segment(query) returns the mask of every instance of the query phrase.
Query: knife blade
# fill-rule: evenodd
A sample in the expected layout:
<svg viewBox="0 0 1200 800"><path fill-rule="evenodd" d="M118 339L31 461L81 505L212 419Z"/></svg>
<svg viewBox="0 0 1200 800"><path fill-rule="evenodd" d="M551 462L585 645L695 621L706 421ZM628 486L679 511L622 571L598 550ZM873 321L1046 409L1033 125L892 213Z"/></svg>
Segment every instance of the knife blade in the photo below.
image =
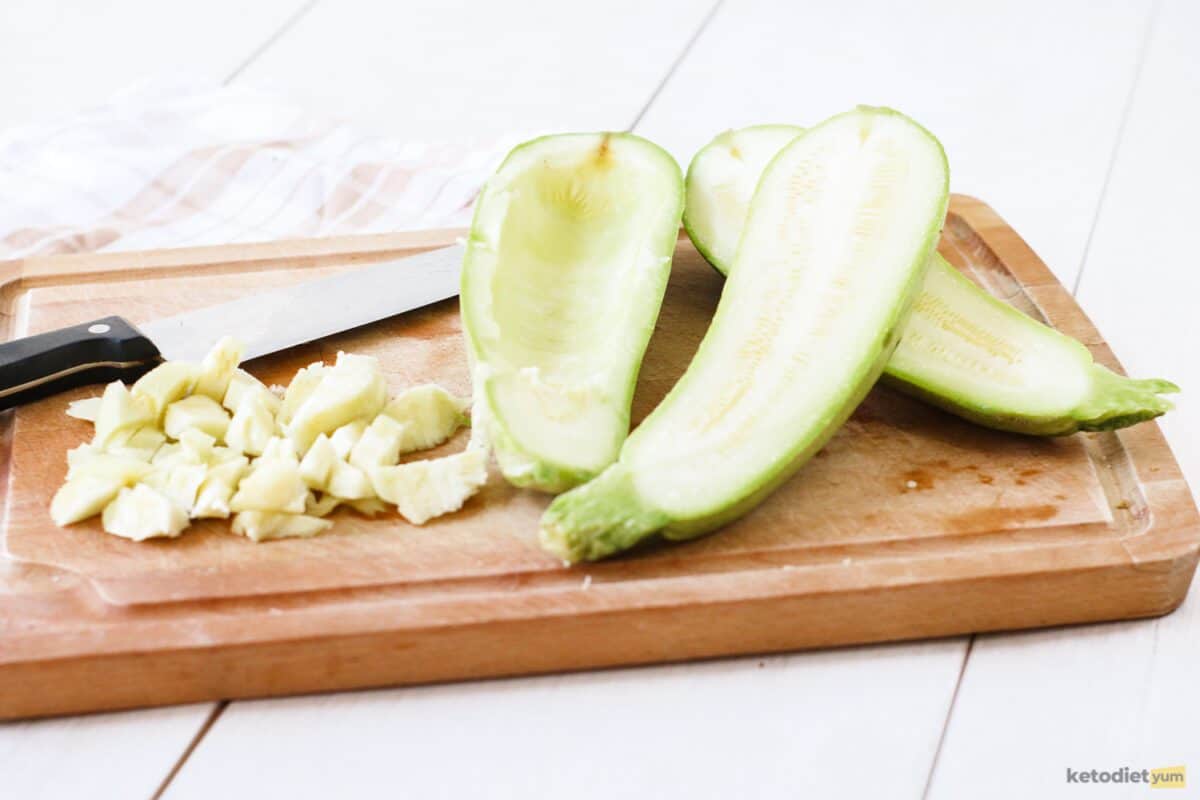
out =
<svg viewBox="0 0 1200 800"><path fill-rule="evenodd" d="M0 411L88 383L134 378L163 359L199 360L222 336L233 336L243 343L247 360L406 312L457 295L464 247L458 244L252 295L147 323L139 329L118 315L0 344Z"/></svg>

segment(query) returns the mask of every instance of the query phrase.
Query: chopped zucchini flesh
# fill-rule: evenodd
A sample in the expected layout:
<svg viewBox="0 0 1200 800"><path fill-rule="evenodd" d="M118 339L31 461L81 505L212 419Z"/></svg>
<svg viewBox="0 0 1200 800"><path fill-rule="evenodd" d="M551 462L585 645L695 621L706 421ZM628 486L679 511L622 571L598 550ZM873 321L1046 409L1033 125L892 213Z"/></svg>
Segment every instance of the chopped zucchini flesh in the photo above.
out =
<svg viewBox="0 0 1200 800"><path fill-rule="evenodd" d="M400 442L400 454L427 449L443 443L453 435L466 421L467 402L455 397L441 387L433 384L425 384L408 389L400 394L385 407L383 413L403 424Z"/></svg>
<svg viewBox="0 0 1200 800"><path fill-rule="evenodd" d="M226 518L231 514L230 502L242 477L247 470L249 461L246 457L234 454L233 458L215 463L208 467L207 473L198 491L189 515L194 518Z"/></svg>
<svg viewBox="0 0 1200 800"><path fill-rule="evenodd" d="M73 418L94 423L97 417L100 405L101 398L97 397L91 397L69 403L66 414Z"/></svg>
<svg viewBox="0 0 1200 800"><path fill-rule="evenodd" d="M328 494L324 494L318 499L316 495L310 493L306 506L305 514L316 517L323 517L327 516L343 503L343 499Z"/></svg>
<svg viewBox="0 0 1200 800"><path fill-rule="evenodd" d="M333 466L325 489L331 494L340 498L351 500L365 499L376 496L371 481L367 474L357 467L343 461L337 461Z"/></svg>
<svg viewBox="0 0 1200 800"><path fill-rule="evenodd" d="M176 401L167 406L163 421L163 428L168 437L177 439L186 431L192 429L200 430L217 440L223 440L230 422L230 416L218 402L207 396L196 394Z"/></svg>
<svg viewBox="0 0 1200 800"><path fill-rule="evenodd" d="M174 463L167 467L160 467L145 478L144 483L168 498L179 507L186 510L192 508L196 501L197 495L208 473L206 465L199 463Z"/></svg>
<svg viewBox="0 0 1200 800"><path fill-rule="evenodd" d="M216 438L198 428L185 429L178 437L179 445L186 453L190 459L197 463L205 462L215 457L216 447Z"/></svg>
<svg viewBox="0 0 1200 800"><path fill-rule="evenodd" d="M340 427L328 438L338 458L347 459L355 446L366 430L367 424L364 420L356 420Z"/></svg>
<svg viewBox="0 0 1200 800"><path fill-rule="evenodd" d="M231 377L225 394L222 400L222 405L232 413L236 413L239 407L250 397L259 397L263 403L273 415L278 413L283 401L263 383L247 372L239 368L234 371Z"/></svg>
<svg viewBox="0 0 1200 800"><path fill-rule="evenodd" d="M307 538L322 533L333 526L331 521L308 515L257 511L243 511L234 517L232 528L235 533L239 533L257 542L285 538Z"/></svg>
<svg viewBox="0 0 1200 800"><path fill-rule="evenodd" d="M320 434L306 453L299 466L301 477L310 488L316 490L325 490L334 467L340 458L331 441L325 434Z"/></svg>
<svg viewBox="0 0 1200 800"><path fill-rule="evenodd" d="M51 501L50 514L55 524L61 527L69 525L100 513L125 487L125 483L118 478L89 475L82 475L74 479L70 479L59 488Z"/></svg>
<svg viewBox="0 0 1200 800"><path fill-rule="evenodd" d="M229 337L224 337L213 346L201 362L199 373L192 391L196 394L205 396L219 404L223 400L241 359L243 351L241 343Z"/></svg>
<svg viewBox="0 0 1200 800"><path fill-rule="evenodd" d="M96 414L94 443L98 446L105 447L123 432L135 430L144 426L156 424L157 418L153 400L147 397L133 394L121 382L114 382L107 385L101 398Z"/></svg>
<svg viewBox="0 0 1200 800"><path fill-rule="evenodd" d="M387 506L379 497L370 497L361 499L347 500L342 501L344 505L359 514L368 517L373 517L379 514L387 512Z"/></svg>
<svg viewBox="0 0 1200 800"><path fill-rule="evenodd" d="M332 525L322 518L341 506L371 517L388 509L376 494L371 472L394 466L403 452L442 443L464 423L466 403L434 385L414 387L387 404L385 380L375 358L341 353L332 368L316 363L300 371L287 389L276 392L236 366L242 350L239 343L225 338L198 366L179 362L162 363L129 389L119 382L109 385L102 396L72 403L67 412L95 423L95 440L69 450L67 480L52 499L50 513L56 524L66 526L100 513L105 531L134 540L179 536L189 519L235 517L232 528L255 541L317 535ZM415 496L403 499L413 516L423 520L458 507L480 485L474 473L462 478L448 465L487 460L483 452L408 471Z"/></svg>
<svg viewBox="0 0 1200 800"><path fill-rule="evenodd" d="M147 461L126 455L109 453L87 447L74 458L69 458L67 480L71 481L85 476L100 477L116 480L125 486L131 486L146 477L153 468Z"/></svg>
<svg viewBox="0 0 1200 800"><path fill-rule="evenodd" d="M242 479L229 505L232 511L276 511L300 514L304 512L309 489L301 477L298 464L288 459L263 457L252 463L249 473Z"/></svg>
<svg viewBox="0 0 1200 800"><path fill-rule="evenodd" d="M102 515L103 528L108 533L137 541L153 538L173 538L179 536L188 524L187 512L167 496L143 483L131 488L123 488L114 500L105 506Z"/></svg>
<svg viewBox="0 0 1200 800"><path fill-rule="evenodd" d="M166 441L166 436L162 431L154 427L146 426L138 428L123 430L113 436L105 448L107 452L119 455L125 455L149 462Z"/></svg>
<svg viewBox="0 0 1200 800"><path fill-rule="evenodd" d="M280 424L285 425L290 422L295 413L299 408L317 388L327 368L323 362L315 362L297 372L285 390L277 416Z"/></svg>
<svg viewBox="0 0 1200 800"><path fill-rule="evenodd" d="M299 457L294 444L289 438L277 436L270 439L264 447L260 458L254 463L275 459L282 460L299 465Z"/></svg>
<svg viewBox="0 0 1200 800"><path fill-rule="evenodd" d="M412 524L420 525L432 518L460 509L467 499L474 495L487 480L486 453L475 448L454 455L375 469L372 476L376 490L381 498L396 505L401 515Z"/></svg>
<svg viewBox="0 0 1200 800"><path fill-rule="evenodd" d="M162 363L152 369L136 381L130 389L133 394L149 398L153 405L156 418L161 419L162 415L170 404L185 397L191 393L200 375L200 369L192 363L180 361Z"/></svg>
<svg viewBox="0 0 1200 800"><path fill-rule="evenodd" d="M367 427L351 451L348 458L349 463L362 470L368 470L374 467L392 465L397 462L404 446L406 433L412 428L419 427L419 420L415 418L409 422L400 422L385 413L381 413ZM332 443L330 449L332 453Z"/></svg>
<svg viewBox="0 0 1200 800"><path fill-rule="evenodd" d="M298 452L304 452L320 433L332 434L339 427L357 419L371 419L382 410L386 402L386 385L377 359L341 353L334 367L323 370L319 383L297 408L285 427Z"/></svg>
<svg viewBox="0 0 1200 800"><path fill-rule="evenodd" d="M246 455L255 456L261 455L268 443L276 434L276 421L266 400L263 395L251 393L246 395L241 401L229 423L224 439L229 446Z"/></svg>

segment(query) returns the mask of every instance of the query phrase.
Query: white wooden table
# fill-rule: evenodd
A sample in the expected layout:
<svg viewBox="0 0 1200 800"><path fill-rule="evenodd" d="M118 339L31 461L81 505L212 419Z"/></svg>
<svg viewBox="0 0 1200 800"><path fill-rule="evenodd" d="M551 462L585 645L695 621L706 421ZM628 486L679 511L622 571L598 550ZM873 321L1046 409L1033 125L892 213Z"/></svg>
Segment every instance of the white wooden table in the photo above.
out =
<svg viewBox="0 0 1200 800"><path fill-rule="evenodd" d="M756 122L808 123L859 102L897 106L938 132L951 158L954 189L986 199L1025 236L1081 301L1131 372L1168 376L1190 390L1163 424L1192 484L1200 488L1200 313L1196 311L1200 159L1200 4L1194 0L967 3L956 0L849 2L610 0L606 3L322 0L210 0L206 2L6 0L0 12L0 127L58 116L148 75L174 70L283 90L323 110L387 133L422 137L534 130L632 129L665 145L683 164L715 131ZM559 797L1020 798L1141 795L1144 787L1066 786L1065 769L1189 765L1200 786L1200 598L1193 596L1177 613L1158 620L662 667L156 710L0 725L0 797Z"/></svg>

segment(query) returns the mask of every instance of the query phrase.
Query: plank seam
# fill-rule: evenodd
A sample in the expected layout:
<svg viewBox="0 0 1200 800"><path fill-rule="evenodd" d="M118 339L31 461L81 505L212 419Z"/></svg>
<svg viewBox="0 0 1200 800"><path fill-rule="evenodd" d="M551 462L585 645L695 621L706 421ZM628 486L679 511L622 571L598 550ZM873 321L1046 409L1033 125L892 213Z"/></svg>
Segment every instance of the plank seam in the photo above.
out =
<svg viewBox="0 0 1200 800"><path fill-rule="evenodd" d="M626 130L630 132L634 131L675 73L700 37L705 31L724 3L724 0L717 0L695 31L685 44L682 50L670 66L659 83L654 89L646 102L639 111L631 125Z"/></svg>
<svg viewBox="0 0 1200 800"><path fill-rule="evenodd" d="M253 50L222 82L222 86L231 84L246 69L257 60L287 33L295 27L304 17L308 15L317 4L319 0L308 0L287 19L274 34L270 36L258 47Z"/></svg>
<svg viewBox="0 0 1200 800"><path fill-rule="evenodd" d="M1071 296L1077 296L1085 273L1094 236L1099 224L1108 195L1111 181L1125 137L1128 121L1132 114L1136 94L1141 85L1144 69L1153 33L1161 5L1161 0L1153 0L1144 29L1134 70L1134 74L1122 110L1122 114L1111 155L1104 176L1097 205L1087 235L1078 269L1071 290Z"/></svg>
<svg viewBox="0 0 1200 800"><path fill-rule="evenodd" d="M943 723L921 796L921 800L928 800L939 761L947 736L952 717L977 636L973 633L968 639L962 658L959 671L950 700L945 714Z"/></svg>
<svg viewBox="0 0 1200 800"><path fill-rule="evenodd" d="M163 795L197 747L229 705L229 701L218 701L213 707L183 752L177 760L151 797L151 800L159 800Z"/></svg>

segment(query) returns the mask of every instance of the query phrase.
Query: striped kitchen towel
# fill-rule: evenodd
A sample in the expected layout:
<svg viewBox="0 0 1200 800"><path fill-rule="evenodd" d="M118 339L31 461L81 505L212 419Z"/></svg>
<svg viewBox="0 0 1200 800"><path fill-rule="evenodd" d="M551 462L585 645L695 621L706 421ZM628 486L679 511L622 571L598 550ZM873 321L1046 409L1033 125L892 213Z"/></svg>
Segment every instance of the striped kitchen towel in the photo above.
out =
<svg viewBox="0 0 1200 800"><path fill-rule="evenodd" d="M0 259L49 254L145 249L466 225L477 191L502 158L508 142L463 140L435 144L364 135L343 123L321 119L278 98L242 87L215 87L161 79L123 92L109 103L60 122L0 131Z"/></svg>

